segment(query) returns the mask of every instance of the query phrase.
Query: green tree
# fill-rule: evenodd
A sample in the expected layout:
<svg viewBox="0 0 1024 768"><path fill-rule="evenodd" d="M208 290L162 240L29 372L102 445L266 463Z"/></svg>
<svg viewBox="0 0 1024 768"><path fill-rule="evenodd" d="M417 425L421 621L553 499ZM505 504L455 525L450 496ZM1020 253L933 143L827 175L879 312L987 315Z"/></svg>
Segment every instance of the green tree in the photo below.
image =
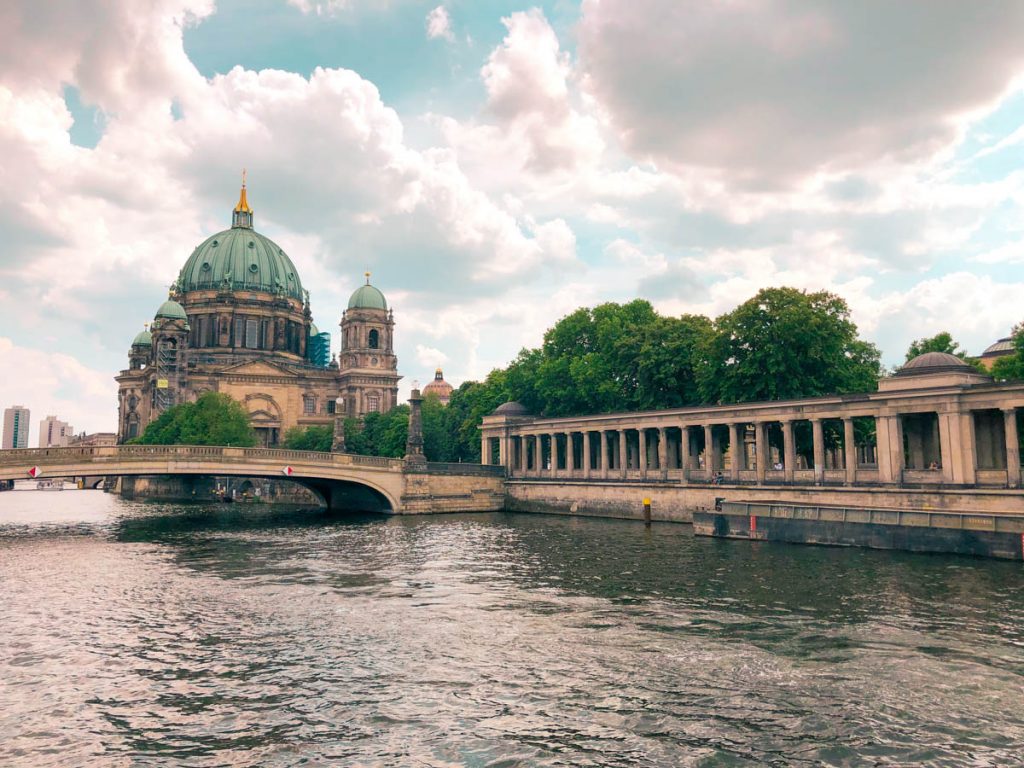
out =
<svg viewBox="0 0 1024 768"><path fill-rule="evenodd" d="M172 444L234 446L248 447L256 445L256 437L248 416L242 405L225 393L208 392L203 394L193 403L185 403L173 406L148 425L138 442L142 444L161 445Z"/></svg>
<svg viewBox="0 0 1024 768"><path fill-rule="evenodd" d="M951 354L963 360L981 372L986 373L988 372L978 358L970 357L952 337L950 333L945 330L933 336L915 340L909 345L904 362L908 362L914 358L928 352L938 352Z"/></svg>
<svg viewBox="0 0 1024 768"><path fill-rule="evenodd" d="M306 427L294 427L288 430L285 434L283 442L284 447L291 449L312 451L329 452L333 444L333 425L313 425Z"/></svg>
<svg viewBox="0 0 1024 768"><path fill-rule="evenodd" d="M871 391L875 388L880 371L880 353L874 345L859 339L846 302L836 295L823 291L810 293L792 288L764 288L754 297L715 321L715 332L706 349L706 363L699 368L698 378L704 402L722 403L799 398L838 393Z"/></svg>
<svg viewBox="0 0 1024 768"><path fill-rule="evenodd" d="M1014 353L1003 357L997 358L994 363L990 373L998 380L1019 379L1024 379L1024 322L1014 327L1011 338L1014 346Z"/></svg>

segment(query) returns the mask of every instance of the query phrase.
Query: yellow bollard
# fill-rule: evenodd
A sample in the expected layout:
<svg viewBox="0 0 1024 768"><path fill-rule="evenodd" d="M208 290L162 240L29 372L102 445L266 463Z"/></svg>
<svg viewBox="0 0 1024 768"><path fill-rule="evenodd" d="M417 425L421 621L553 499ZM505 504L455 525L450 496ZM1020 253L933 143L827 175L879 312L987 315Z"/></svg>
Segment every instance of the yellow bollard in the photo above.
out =
<svg viewBox="0 0 1024 768"><path fill-rule="evenodd" d="M644 520L646 528L651 526L651 501L648 497L643 499L644 511Z"/></svg>

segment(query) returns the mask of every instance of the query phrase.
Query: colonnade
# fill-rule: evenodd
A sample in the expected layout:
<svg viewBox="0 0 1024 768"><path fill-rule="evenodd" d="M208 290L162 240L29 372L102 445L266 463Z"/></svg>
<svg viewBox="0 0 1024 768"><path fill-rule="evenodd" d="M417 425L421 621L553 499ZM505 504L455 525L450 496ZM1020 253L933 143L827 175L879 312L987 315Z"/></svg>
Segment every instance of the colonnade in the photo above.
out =
<svg viewBox="0 0 1024 768"><path fill-rule="evenodd" d="M746 414L741 418L696 421L668 412L538 420L524 417L497 430L484 423L482 451L483 463L504 465L510 477L526 479L633 480L682 483L733 483L827 485L986 485L1015 488L1021 486L1020 416L1017 404L1000 408L938 407L908 409L880 408L873 414L863 408L842 413L786 413L786 403L764 408L776 413L750 419L749 408L735 407Z"/></svg>

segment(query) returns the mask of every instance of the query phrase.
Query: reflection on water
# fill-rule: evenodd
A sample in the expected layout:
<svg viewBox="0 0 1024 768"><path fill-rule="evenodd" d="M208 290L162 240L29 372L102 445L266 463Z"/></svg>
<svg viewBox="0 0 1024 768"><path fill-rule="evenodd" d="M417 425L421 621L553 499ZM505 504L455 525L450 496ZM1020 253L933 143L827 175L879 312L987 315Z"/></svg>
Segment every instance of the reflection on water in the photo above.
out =
<svg viewBox="0 0 1024 768"><path fill-rule="evenodd" d="M215 507L133 504L98 492L0 494L0 765L181 766L395 765L434 766L1021 765L1024 742L1024 576L1021 564L950 557L697 539L688 526L494 514L410 518L356 517L238 505Z"/></svg>

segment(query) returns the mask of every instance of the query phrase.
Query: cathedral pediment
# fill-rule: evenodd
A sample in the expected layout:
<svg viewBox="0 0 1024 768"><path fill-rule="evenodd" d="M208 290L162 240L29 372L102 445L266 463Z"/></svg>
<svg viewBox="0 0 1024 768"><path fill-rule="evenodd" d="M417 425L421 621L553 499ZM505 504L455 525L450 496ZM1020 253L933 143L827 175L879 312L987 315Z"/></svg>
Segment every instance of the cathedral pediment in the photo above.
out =
<svg viewBox="0 0 1024 768"><path fill-rule="evenodd" d="M278 377L285 376L295 378L299 377L294 371L287 367L268 361L257 360L243 362L227 366L219 372L223 374L246 376L271 376Z"/></svg>

